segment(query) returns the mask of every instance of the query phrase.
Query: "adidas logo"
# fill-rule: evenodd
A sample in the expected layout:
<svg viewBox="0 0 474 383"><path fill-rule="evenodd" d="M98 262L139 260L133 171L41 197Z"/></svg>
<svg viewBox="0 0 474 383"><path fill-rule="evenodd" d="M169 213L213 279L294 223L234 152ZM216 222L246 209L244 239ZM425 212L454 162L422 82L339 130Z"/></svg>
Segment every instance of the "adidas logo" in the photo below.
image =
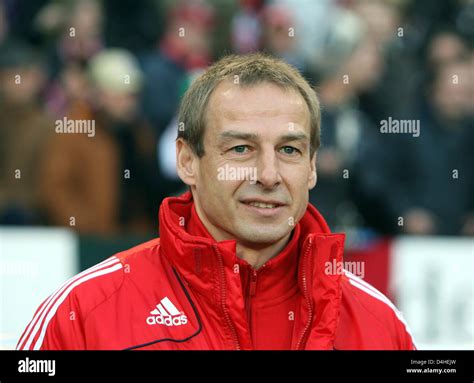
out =
<svg viewBox="0 0 474 383"><path fill-rule="evenodd" d="M151 316L147 317L146 321L148 325L153 325L157 324L169 326L177 326L187 324L188 320L186 315L178 310L174 304L170 301L168 297L164 297L157 306L156 304L156 309L150 312Z"/></svg>

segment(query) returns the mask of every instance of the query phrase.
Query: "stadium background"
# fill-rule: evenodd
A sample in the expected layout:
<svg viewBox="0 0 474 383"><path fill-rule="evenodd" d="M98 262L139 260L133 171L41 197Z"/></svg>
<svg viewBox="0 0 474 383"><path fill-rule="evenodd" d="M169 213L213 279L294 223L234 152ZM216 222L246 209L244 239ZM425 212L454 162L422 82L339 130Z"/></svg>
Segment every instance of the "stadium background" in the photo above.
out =
<svg viewBox="0 0 474 383"><path fill-rule="evenodd" d="M13 348L37 305L67 278L113 254L158 235L157 212L163 198L184 191L174 169L174 141L177 129L176 111L180 97L195 76L223 54L263 51L281 58L298 68L318 91L322 104L322 146L318 154L318 184L310 194L311 202L324 214L333 231L347 232L346 260L365 264L365 279L394 300L411 326L419 348L474 349L474 114L474 2L470 0L315 0L216 0L200 1L118 0L0 0L0 348ZM413 122L420 132L382 133L381 124L387 120ZM93 130L63 134L57 125L66 120L92 123Z"/></svg>

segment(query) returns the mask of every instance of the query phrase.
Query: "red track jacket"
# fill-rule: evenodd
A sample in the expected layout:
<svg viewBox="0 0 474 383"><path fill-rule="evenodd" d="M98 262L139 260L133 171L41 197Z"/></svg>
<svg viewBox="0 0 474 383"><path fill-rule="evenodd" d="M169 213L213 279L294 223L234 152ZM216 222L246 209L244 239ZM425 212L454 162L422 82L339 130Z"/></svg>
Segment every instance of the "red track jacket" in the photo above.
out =
<svg viewBox="0 0 474 383"><path fill-rule="evenodd" d="M235 255L235 240L215 242L197 217L190 192L180 197L165 199L160 210L160 237L118 254L72 278L42 303L19 340L17 350L83 349L337 349L414 349L412 338L400 313L386 297L369 284L347 272L327 273L326 265L342 262L344 234L331 234L327 225L315 208L309 204L306 214L295 227L289 243L281 253L256 270Z"/></svg>

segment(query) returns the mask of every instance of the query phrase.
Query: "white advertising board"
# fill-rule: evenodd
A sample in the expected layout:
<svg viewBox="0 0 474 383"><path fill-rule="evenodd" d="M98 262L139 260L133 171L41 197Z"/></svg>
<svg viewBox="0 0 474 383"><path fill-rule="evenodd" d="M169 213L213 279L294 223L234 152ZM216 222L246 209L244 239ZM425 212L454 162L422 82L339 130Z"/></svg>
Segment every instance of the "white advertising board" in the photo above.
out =
<svg viewBox="0 0 474 383"><path fill-rule="evenodd" d="M408 323L414 336L418 349L474 349L474 240L467 238L400 237L395 241L392 249L390 274L391 290L398 306Z"/></svg>
<svg viewBox="0 0 474 383"><path fill-rule="evenodd" d="M63 229L16 228L0 227L0 349L14 349L21 334L28 324L41 302L69 278L78 272L77 239L73 232Z"/></svg>

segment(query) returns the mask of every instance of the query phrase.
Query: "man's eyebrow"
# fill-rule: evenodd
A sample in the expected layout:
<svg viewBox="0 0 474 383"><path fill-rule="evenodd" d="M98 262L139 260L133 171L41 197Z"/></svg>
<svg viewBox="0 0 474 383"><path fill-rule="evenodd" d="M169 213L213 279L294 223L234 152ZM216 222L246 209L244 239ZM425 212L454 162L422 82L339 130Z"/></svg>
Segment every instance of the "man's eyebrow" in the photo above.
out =
<svg viewBox="0 0 474 383"><path fill-rule="evenodd" d="M289 133L282 136L280 138L281 141L294 141L298 140L302 141L305 140L309 140L308 134L296 132L294 133Z"/></svg>
<svg viewBox="0 0 474 383"><path fill-rule="evenodd" d="M222 133L221 132L220 137L225 140L232 139L253 140L257 140L261 137L255 133L247 133L236 131L226 131ZM287 142L288 141L301 141L310 140L307 134L299 132L295 132L293 133L289 133L279 137L279 141Z"/></svg>
<svg viewBox="0 0 474 383"><path fill-rule="evenodd" d="M220 137L226 139L234 139L253 140L257 140L259 137L259 135L254 133L247 133L236 131L226 131L222 133L221 132Z"/></svg>

